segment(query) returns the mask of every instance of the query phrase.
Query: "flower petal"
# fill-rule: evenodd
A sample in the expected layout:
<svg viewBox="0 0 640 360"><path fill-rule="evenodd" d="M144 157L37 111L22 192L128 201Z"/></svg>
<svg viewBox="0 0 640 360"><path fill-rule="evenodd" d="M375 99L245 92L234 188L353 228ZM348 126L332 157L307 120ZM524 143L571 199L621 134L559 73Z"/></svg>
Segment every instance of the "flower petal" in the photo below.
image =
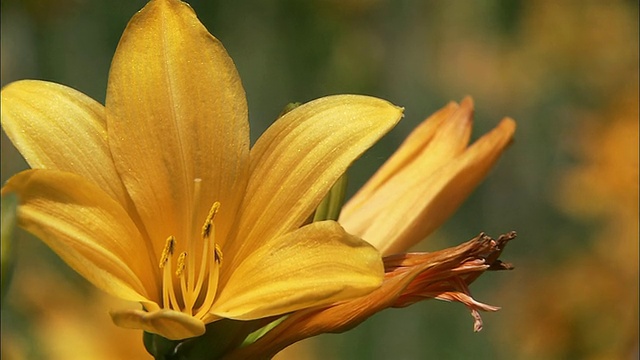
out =
<svg viewBox="0 0 640 360"><path fill-rule="evenodd" d="M355 195L345 205L340 216L341 223L346 224L350 233L363 235L380 214L386 214L392 206L397 206L400 194L415 194L416 188L420 188L427 178L466 149L471 134L473 105L471 98L466 98L459 107L456 103L451 103L430 117L414 130L400 147L391 157ZM414 211L418 209L402 207L408 211Z"/></svg>
<svg viewBox="0 0 640 360"><path fill-rule="evenodd" d="M308 307L327 304L367 294L382 284L383 268L380 256L375 249L363 241L346 233L338 224L332 221L324 221L310 224L286 235L266 241L246 258L234 271L226 286L220 290L219 296L210 313L227 318L246 320L266 317L285 313Z"/></svg>
<svg viewBox="0 0 640 360"><path fill-rule="evenodd" d="M388 205L381 202L368 201L379 188L392 179L405 167L409 167L413 162L418 163L422 174L430 174L466 149L469 141L472 125L473 100L469 97L464 99L460 106L453 101L432 115L415 128L399 148L372 177L345 205L341 213L345 218L352 218L360 212L367 212L371 214L378 214Z"/></svg>
<svg viewBox="0 0 640 360"><path fill-rule="evenodd" d="M365 211L358 213L346 213L340 217L340 223L350 232L356 234L375 246L384 255L402 252L423 239L440 225L456 210L472 191L485 177L511 140L515 130L515 122L507 117L494 129L482 137L463 153L426 177L419 162L407 166L393 179L380 188L369 200L373 208L383 202L385 210L376 213Z"/></svg>
<svg viewBox="0 0 640 360"><path fill-rule="evenodd" d="M353 95L340 95L322 98L300 106L278 119L258 140L251 151L251 177L244 200L237 238L243 240L228 244L225 253L230 259L232 269L236 257L240 260L266 239L284 234L301 226L336 181L353 161L393 127L402 118L402 109L377 98Z"/></svg>
<svg viewBox="0 0 640 360"><path fill-rule="evenodd" d="M18 221L19 225L41 239L70 266L97 287L113 295L127 300L146 302L157 300L159 290L153 276L154 272L143 241L136 227L120 204L95 185L74 174L51 170L26 170L10 178L2 189L2 193L15 192L19 196Z"/></svg>
<svg viewBox="0 0 640 360"><path fill-rule="evenodd" d="M449 104L433 114L414 129L408 137L403 142L399 148L380 168L366 183L349 201L342 210L342 213L351 209L356 208L381 186L385 183L404 167L410 163L423 152L424 149L431 141L443 122L450 118L460 106L454 102L450 102Z"/></svg>
<svg viewBox="0 0 640 360"><path fill-rule="evenodd" d="M50 82L31 80L24 80L12 83L2 89L2 126L7 135L32 168L52 169L75 173L93 182L122 204L127 204L127 195L114 166L107 142L107 135L104 106L85 95L71 88Z"/></svg>
<svg viewBox="0 0 640 360"><path fill-rule="evenodd" d="M151 312L139 310L124 310L111 312L112 319L115 324L124 328L137 329L160 335L170 340L179 340L199 336L205 333L205 324L200 320L181 312L164 309Z"/></svg>
<svg viewBox="0 0 640 360"><path fill-rule="evenodd" d="M188 237L196 237L214 200L223 204L218 217L218 239L223 240L241 199L247 178L249 145L249 132L245 94L234 64L219 41L210 35L187 4L174 0L152 0L130 21L119 43L111 66L106 102L109 136L115 163L151 237L155 242L157 255L161 252L164 240L168 235L175 235L179 249ZM194 181L197 177L202 180L199 195L194 193ZM193 226L192 219L199 223Z"/></svg>

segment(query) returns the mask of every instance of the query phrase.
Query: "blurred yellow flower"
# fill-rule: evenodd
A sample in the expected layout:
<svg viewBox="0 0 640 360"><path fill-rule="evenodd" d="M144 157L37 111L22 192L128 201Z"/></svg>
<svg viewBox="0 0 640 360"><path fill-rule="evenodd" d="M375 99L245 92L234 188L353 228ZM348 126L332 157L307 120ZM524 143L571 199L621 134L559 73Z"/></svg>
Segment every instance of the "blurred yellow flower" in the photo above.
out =
<svg viewBox="0 0 640 360"><path fill-rule="evenodd" d="M589 231L577 239L559 237L558 242L580 242L582 249L568 252L562 261L556 261L542 271L535 271L535 277L523 271L509 281L501 292L507 301L520 304L517 310L511 309L505 318L511 323L527 325L513 326L507 335L507 344L518 344L505 350L518 353L518 357L524 359L555 359L572 358L595 359L626 359L638 357L639 327L639 243L638 239L639 217L639 154L638 89L619 89L612 94L607 106L590 114L578 130L573 130L569 143L573 146L576 162L562 172L555 196L557 206L575 219L589 225ZM536 294L550 294L542 298ZM500 342L505 343L504 335Z"/></svg>
<svg viewBox="0 0 640 360"><path fill-rule="evenodd" d="M43 241L80 274L102 290L120 298L142 303L144 310L118 310L111 315L118 326L142 329L174 340L204 334L205 324L224 318L247 320L267 317L362 296L379 287L384 273L379 253L369 244L347 233L333 220L303 225L329 189L355 159L400 120L403 110L385 101L369 97L349 95L326 97L301 106L278 119L250 149L246 99L236 68L220 42L208 33L189 6L177 0L153 0L129 22L116 51L110 71L105 107L74 89L53 83L26 80L13 83L2 89L2 127L33 169L14 175L1 190L19 194L18 223Z"/></svg>

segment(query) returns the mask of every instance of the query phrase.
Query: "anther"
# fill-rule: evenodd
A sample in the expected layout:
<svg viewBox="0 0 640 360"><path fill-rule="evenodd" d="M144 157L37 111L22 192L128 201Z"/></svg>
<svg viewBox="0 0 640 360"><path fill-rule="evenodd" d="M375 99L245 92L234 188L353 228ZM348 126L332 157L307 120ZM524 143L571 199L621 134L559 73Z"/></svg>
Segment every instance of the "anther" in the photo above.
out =
<svg viewBox="0 0 640 360"><path fill-rule="evenodd" d="M213 222L218 211L220 207L220 203L216 201L217 202L214 202L209 212L204 224L202 228L202 238L205 239L209 237L213 223Z"/></svg>
<svg viewBox="0 0 640 360"><path fill-rule="evenodd" d="M169 236L166 240L165 245L162 252L160 261L159 266L160 269L164 268L166 264L169 259L173 254L174 249L175 245L175 239L173 236Z"/></svg>
<svg viewBox="0 0 640 360"><path fill-rule="evenodd" d="M179 256L177 261L177 265L176 276L180 277L183 275L185 267L186 267L186 262L187 252L182 252Z"/></svg>
<svg viewBox="0 0 640 360"><path fill-rule="evenodd" d="M215 260L218 264L219 267L222 263L223 257L222 251L220 247L217 243L215 244L214 257Z"/></svg>

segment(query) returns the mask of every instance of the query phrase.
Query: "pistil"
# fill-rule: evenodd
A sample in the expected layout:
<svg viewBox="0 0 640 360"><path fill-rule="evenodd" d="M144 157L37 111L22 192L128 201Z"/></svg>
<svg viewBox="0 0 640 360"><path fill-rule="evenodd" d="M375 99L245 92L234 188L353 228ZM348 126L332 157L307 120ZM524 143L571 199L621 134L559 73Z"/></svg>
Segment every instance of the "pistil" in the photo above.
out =
<svg viewBox="0 0 640 360"><path fill-rule="evenodd" d="M191 215L188 230L196 229L198 221L197 217L200 206L201 194L201 185L202 181L199 177L194 180L194 185L192 197L193 201L191 205ZM195 290L195 258L187 263L188 278L187 279L187 289L192 295L197 293ZM195 249L196 245L195 239L192 239L193 233L187 233L187 253L193 257L196 253ZM192 296L189 302L185 297L185 312L190 313L192 310L197 297Z"/></svg>

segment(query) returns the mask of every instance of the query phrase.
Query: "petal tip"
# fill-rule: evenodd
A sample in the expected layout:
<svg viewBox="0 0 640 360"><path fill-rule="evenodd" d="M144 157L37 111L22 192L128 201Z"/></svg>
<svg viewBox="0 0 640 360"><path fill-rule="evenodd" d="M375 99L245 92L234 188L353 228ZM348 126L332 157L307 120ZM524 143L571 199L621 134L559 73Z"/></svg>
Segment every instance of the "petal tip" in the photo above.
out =
<svg viewBox="0 0 640 360"><path fill-rule="evenodd" d="M464 97L460 104L463 108L467 108L472 109L474 108L474 101L472 97L468 95Z"/></svg>
<svg viewBox="0 0 640 360"><path fill-rule="evenodd" d="M170 340L179 340L199 336L206 332L205 324L200 320L183 313L171 310L164 309L152 312L147 312L140 310L128 309L130 310L111 311L110 314L114 323L118 326L125 328L142 330L160 335Z"/></svg>

